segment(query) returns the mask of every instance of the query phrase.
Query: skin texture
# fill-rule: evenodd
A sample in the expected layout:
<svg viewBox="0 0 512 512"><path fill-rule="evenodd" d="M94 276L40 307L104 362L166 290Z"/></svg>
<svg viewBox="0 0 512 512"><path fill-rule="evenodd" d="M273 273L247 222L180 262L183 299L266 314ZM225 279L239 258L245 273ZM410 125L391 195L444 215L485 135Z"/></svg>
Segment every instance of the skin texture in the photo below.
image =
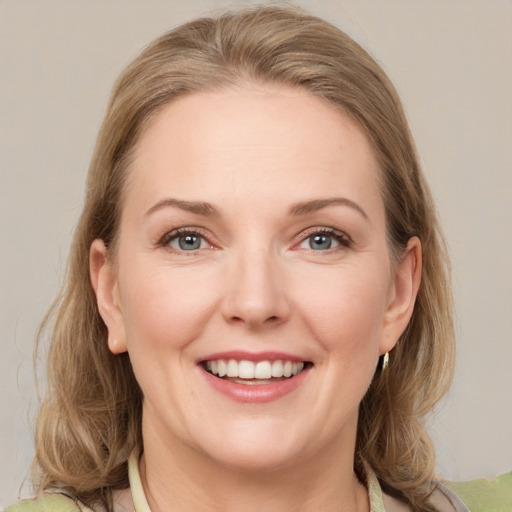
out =
<svg viewBox="0 0 512 512"><path fill-rule="evenodd" d="M117 253L110 261L101 239L91 246L91 276L101 314L107 326L109 347L115 354L128 351L144 397L142 478L152 511L165 510L172 499L173 510L260 510L263 503L267 510L368 510L367 495L352 471L358 406L372 379L380 355L392 349L410 318L420 278L420 243L412 238L397 269L390 261L377 165L367 138L353 121L305 91L282 87L245 84L237 88L195 94L173 101L158 115L139 141L129 173ZM211 388L198 362L215 353L236 350L249 352L280 351L313 363L298 388L282 397L265 403L239 403ZM198 250L182 251L175 230L187 228L202 236ZM209 203L212 208L185 208L174 201ZM332 247L314 246L312 236L321 232ZM343 200L322 206L317 201L335 198Z"/></svg>

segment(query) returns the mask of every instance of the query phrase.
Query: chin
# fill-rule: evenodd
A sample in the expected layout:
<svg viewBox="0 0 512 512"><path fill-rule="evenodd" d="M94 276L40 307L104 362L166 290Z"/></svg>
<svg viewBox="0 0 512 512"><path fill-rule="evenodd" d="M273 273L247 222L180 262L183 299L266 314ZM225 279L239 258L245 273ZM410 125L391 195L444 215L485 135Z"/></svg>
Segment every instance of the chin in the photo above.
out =
<svg viewBox="0 0 512 512"><path fill-rule="evenodd" d="M270 472L290 465L304 454L304 448L306 444L298 432L290 432L290 427L271 419L260 421L254 419L245 425L243 424L220 430L223 434L220 439L216 438L207 441L207 446L202 451L208 454L211 459L221 465L242 472Z"/></svg>
<svg viewBox="0 0 512 512"><path fill-rule="evenodd" d="M291 465L300 458L299 454L292 451L271 449L258 449L254 447L250 449L240 449L232 448L234 449L229 448L209 454L217 464L226 468L242 473L268 473L283 469Z"/></svg>

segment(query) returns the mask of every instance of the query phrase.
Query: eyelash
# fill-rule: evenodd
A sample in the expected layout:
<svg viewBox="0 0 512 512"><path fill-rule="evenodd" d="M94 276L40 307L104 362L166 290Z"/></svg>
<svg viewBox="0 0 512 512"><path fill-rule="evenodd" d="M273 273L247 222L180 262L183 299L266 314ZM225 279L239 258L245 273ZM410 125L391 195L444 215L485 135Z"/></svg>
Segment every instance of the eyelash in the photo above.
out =
<svg viewBox="0 0 512 512"><path fill-rule="evenodd" d="M167 233L159 240L159 245L175 253L182 254L188 252L192 254L198 251L196 250L192 250L188 251L184 250L178 250L170 246L170 243L174 240L180 237L188 235L195 235L199 237L205 241L209 246L209 250L215 246L209 240L209 236L207 232L200 228L190 228L178 228Z"/></svg>
<svg viewBox="0 0 512 512"><path fill-rule="evenodd" d="M322 227L313 227L315 228L310 228L305 232L301 233L299 242L294 246L296 247L306 241L312 237L316 235L323 235L328 236L332 238L342 246L340 247L349 248L352 246L353 242L351 238L346 234L332 228ZM309 250L316 252L327 252L337 249L335 248L330 248L324 251L316 251L311 248Z"/></svg>
<svg viewBox="0 0 512 512"><path fill-rule="evenodd" d="M188 253L192 254L196 253L199 249L192 250L188 251L184 250L178 250L169 246L172 241L182 236L191 235L195 235L203 239L209 246L209 250L215 247L210 241L208 232L200 228L187 228L178 228L166 233L159 241L159 245L178 254ZM299 240L292 246L296 248L307 240L316 235L324 235L333 238L341 247L350 248L353 243L351 238L346 234L332 228L322 227L316 227L308 229L299 235ZM336 249L336 247L329 248L324 251L316 251L311 248L307 249L316 252L329 252Z"/></svg>

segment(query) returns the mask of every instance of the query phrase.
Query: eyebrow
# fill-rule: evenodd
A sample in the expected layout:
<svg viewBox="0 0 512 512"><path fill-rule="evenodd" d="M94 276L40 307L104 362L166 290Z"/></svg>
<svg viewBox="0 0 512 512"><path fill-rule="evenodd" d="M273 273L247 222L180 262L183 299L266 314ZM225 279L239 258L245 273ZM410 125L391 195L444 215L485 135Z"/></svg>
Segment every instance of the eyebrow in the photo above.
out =
<svg viewBox="0 0 512 512"><path fill-rule="evenodd" d="M158 202L149 209L145 214L145 217L165 207L174 207L195 214L203 216L218 216L219 214L218 210L212 205L206 202L186 201L171 198L167 198Z"/></svg>
<svg viewBox="0 0 512 512"><path fill-rule="evenodd" d="M348 206L358 212L367 220L369 220L368 216L361 206L349 199L341 197L334 197L336 198L318 199L297 203L290 208L289 214L299 216L318 211L329 206L336 205Z"/></svg>
<svg viewBox="0 0 512 512"><path fill-rule="evenodd" d="M321 199L299 202L291 206L289 210L289 214L295 216L305 215L333 205L338 205L347 206L357 211L367 220L369 219L365 211L355 202L347 198L334 197L336 198ZM165 207L174 207L195 214L203 216L220 216L219 211L211 204L207 202L193 201L185 201L173 198L165 198L154 205L146 212L145 217Z"/></svg>

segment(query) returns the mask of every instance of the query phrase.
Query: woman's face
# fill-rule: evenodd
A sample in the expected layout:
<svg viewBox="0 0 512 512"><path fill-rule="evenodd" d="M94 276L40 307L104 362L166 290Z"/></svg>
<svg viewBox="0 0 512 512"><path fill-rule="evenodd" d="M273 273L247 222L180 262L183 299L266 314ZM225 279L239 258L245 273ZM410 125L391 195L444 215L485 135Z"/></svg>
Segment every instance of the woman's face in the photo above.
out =
<svg viewBox="0 0 512 512"><path fill-rule="evenodd" d="M115 265L107 266L105 250L100 240L92 246L92 276L101 313L108 327L110 349L115 353L128 352L144 396L144 443L185 450L229 466L240 468L271 468L309 459L353 453L359 404L373 377L379 355L391 349L408 322L419 276L418 245L413 242L397 269L391 265L386 236L385 213L378 182L378 168L367 138L353 121L303 90L283 87L246 85L238 88L190 95L172 102L158 116L139 140L129 173Z"/></svg>

